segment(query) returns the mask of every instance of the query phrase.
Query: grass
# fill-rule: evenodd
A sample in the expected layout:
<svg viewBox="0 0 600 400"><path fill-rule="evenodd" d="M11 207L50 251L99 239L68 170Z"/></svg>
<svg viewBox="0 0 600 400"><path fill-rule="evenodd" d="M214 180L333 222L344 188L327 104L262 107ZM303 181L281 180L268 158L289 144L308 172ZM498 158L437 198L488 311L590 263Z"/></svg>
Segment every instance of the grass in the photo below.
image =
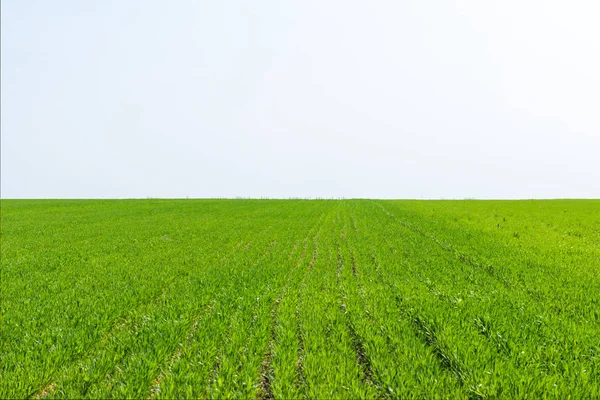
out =
<svg viewBox="0 0 600 400"><path fill-rule="evenodd" d="M172 398L177 397L252 398L600 398L600 200L507 201L257 200L1 200L0 398Z"/></svg>

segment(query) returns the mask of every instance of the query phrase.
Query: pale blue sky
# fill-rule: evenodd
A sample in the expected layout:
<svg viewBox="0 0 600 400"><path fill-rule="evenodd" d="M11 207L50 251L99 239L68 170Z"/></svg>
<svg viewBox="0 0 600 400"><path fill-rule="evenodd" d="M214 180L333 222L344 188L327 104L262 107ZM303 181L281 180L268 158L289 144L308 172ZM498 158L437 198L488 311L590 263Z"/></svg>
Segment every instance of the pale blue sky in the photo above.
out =
<svg viewBox="0 0 600 400"><path fill-rule="evenodd" d="M483 1L210 1L120 0L116 1L2 0L2 85L1 190L2 198L245 197L509 198L600 197L600 3L596 0L551 1L523 0Z"/></svg>

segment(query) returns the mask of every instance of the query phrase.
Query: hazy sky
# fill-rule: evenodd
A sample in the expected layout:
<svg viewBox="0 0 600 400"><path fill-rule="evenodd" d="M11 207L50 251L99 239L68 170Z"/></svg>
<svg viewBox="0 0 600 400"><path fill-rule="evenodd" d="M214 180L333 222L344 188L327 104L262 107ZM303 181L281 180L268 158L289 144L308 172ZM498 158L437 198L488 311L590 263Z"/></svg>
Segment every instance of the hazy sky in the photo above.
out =
<svg viewBox="0 0 600 400"><path fill-rule="evenodd" d="M3 198L126 197L290 197L467 198L600 197L600 0L406 1L228 1L102 0L95 1L1 0L2 70L1 194Z"/></svg>

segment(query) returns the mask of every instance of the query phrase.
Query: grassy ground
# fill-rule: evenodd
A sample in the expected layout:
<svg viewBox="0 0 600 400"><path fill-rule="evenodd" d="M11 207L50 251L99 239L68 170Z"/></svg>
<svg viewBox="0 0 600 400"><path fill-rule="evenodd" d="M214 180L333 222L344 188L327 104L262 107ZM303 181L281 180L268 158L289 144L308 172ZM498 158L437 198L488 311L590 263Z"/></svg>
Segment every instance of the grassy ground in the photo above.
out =
<svg viewBox="0 0 600 400"><path fill-rule="evenodd" d="M600 398L600 200L510 201L427 201L175 200L47 201L1 200L0 398L88 397L101 398L243 397L280 398L417 397L440 398Z"/></svg>

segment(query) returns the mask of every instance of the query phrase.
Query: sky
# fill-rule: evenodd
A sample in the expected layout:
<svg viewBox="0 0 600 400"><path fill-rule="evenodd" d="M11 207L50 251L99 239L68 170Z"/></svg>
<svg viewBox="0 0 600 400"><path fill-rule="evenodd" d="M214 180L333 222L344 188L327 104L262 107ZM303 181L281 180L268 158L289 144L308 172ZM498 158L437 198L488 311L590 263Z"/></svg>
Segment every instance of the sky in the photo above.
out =
<svg viewBox="0 0 600 400"><path fill-rule="evenodd" d="M510 0L298 1L31 0L1 0L1 198L294 197L441 198L600 198L600 2L596 0Z"/></svg>

